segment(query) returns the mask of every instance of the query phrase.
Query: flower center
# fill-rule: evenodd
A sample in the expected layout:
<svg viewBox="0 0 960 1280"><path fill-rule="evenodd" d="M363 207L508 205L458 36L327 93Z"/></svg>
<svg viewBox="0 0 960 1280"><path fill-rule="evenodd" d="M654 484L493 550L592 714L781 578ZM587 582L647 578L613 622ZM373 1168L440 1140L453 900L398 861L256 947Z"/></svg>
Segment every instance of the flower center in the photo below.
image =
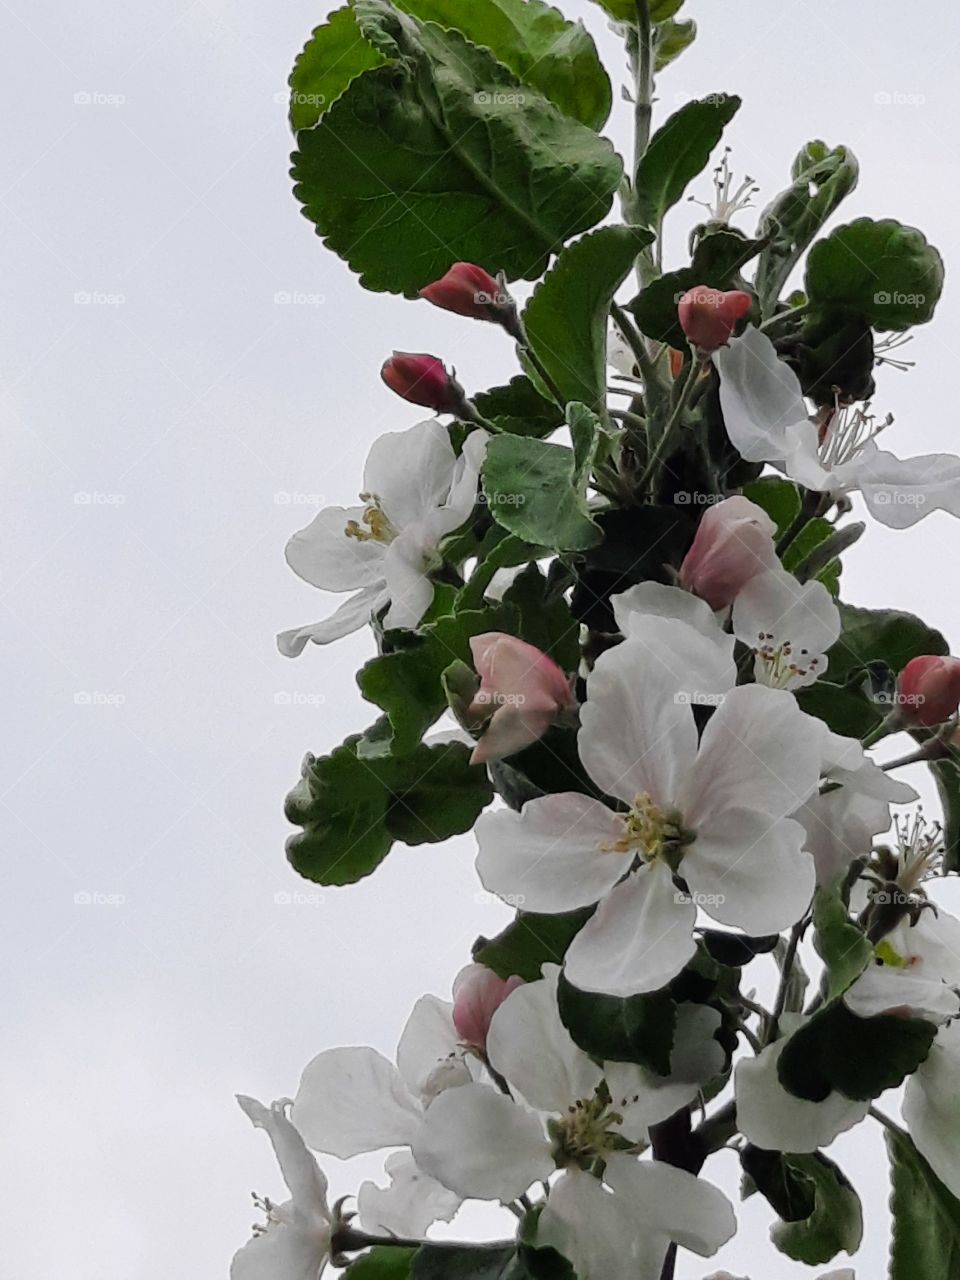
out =
<svg viewBox="0 0 960 1280"><path fill-rule="evenodd" d="M774 633L759 632L755 649L755 676L758 683L776 689L790 688L797 680L804 678L823 664L823 658L818 655L811 656L807 649L802 648L795 651L793 643L789 638L778 643Z"/></svg>
<svg viewBox="0 0 960 1280"><path fill-rule="evenodd" d="M553 1156L559 1168L574 1165L588 1169L594 1160L605 1151L624 1144L620 1135L610 1128L623 1120L622 1115L612 1107L606 1084L602 1083L592 1098L578 1101L570 1106L565 1114L549 1121L548 1128L553 1144Z"/></svg>
<svg viewBox="0 0 960 1280"><path fill-rule="evenodd" d="M930 823L925 819L922 809L918 808L912 819L895 817L899 869L896 880L899 887L908 894L916 891L935 870L944 852L942 826L936 822Z"/></svg>
<svg viewBox="0 0 960 1280"><path fill-rule="evenodd" d="M346 536L361 542L374 541L386 545L393 541L397 534L382 507L380 499L375 495L361 493L360 498L366 505L360 522L353 520L348 520L344 531Z"/></svg>
<svg viewBox="0 0 960 1280"><path fill-rule="evenodd" d="M665 857L669 850L689 841L689 837L684 833L679 813L675 810L661 808L646 792L636 796L629 813L619 816L624 831L617 840L601 845L604 852L637 853L648 863Z"/></svg>
<svg viewBox="0 0 960 1280"><path fill-rule="evenodd" d="M759 190L752 177L746 176L737 188L733 190L733 176L728 159L730 148L726 147L720 164L713 170L714 199L712 203L698 200L691 196L690 201L706 209L711 221L728 224L735 213L752 206L752 198Z"/></svg>
<svg viewBox="0 0 960 1280"><path fill-rule="evenodd" d="M841 405L837 400L833 407L822 410L819 421L819 457L824 468L830 470L854 459L869 441L874 439L893 422L892 414L879 421L870 411L870 405L859 406Z"/></svg>

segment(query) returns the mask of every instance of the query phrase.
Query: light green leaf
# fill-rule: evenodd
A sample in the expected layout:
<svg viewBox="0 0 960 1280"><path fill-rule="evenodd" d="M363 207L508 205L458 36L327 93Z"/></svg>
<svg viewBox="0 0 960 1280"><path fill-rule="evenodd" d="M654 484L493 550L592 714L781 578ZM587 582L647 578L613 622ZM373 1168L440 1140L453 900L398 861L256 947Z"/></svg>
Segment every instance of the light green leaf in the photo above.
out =
<svg viewBox="0 0 960 1280"><path fill-rule="evenodd" d="M659 24L655 54L655 71L660 72L682 54L693 42L697 33L697 26L693 20L679 21L669 20Z"/></svg>
<svg viewBox="0 0 960 1280"><path fill-rule="evenodd" d="M843 893L845 874L828 887L819 887L814 900L814 945L825 965L826 993L828 1001L841 996L870 964L873 958L873 949L863 930L851 919Z"/></svg>
<svg viewBox="0 0 960 1280"><path fill-rule="evenodd" d="M353 1261L344 1272L345 1280L408 1280L411 1266L416 1250L393 1247L377 1247Z"/></svg>
<svg viewBox="0 0 960 1280"><path fill-rule="evenodd" d="M421 746L401 757L384 754L361 757L361 735L353 735L327 757L306 756L300 781L288 797L285 810L288 821L305 829L287 840L287 857L296 871L307 879L326 885L342 885L356 882L374 871L397 839L411 845L441 841L470 830L493 794L484 770L469 764L469 749L461 743ZM374 736L382 733L382 723L370 731Z"/></svg>
<svg viewBox="0 0 960 1280"><path fill-rule="evenodd" d="M892 1232L890 1280L955 1280L960 1273L960 1203L937 1177L906 1134L887 1130L885 1136L891 1166L892 1188L891 1204Z"/></svg>
<svg viewBox="0 0 960 1280"><path fill-rule="evenodd" d="M702 100L687 103L671 116L654 134L638 168L635 204L638 215L652 227L659 228L667 211L680 200L689 182L705 168L727 125L739 108L742 100L734 95L716 94Z"/></svg>
<svg viewBox="0 0 960 1280"><path fill-rule="evenodd" d="M805 288L811 305L847 309L864 317L878 330L901 331L931 319L943 288L944 272L942 257L918 230L891 219L878 221L862 217L836 230L812 246L807 260Z"/></svg>
<svg viewBox="0 0 960 1280"><path fill-rule="evenodd" d="M743 491L745 496L763 509L775 523L777 537L781 536L793 524L801 509L801 499L798 487L791 482L779 477L766 476L746 485Z"/></svg>
<svg viewBox="0 0 960 1280"><path fill-rule="evenodd" d="M357 77L315 128L298 132L293 165L296 195L327 245L346 260L367 288L414 295L423 286L441 276L456 259L470 261L511 278L537 278L565 241L604 218L622 174L622 163L605 140L559 111L484 50L454 31L401 14L384 0L357 0L358 23L370 41L396 61Z"/></svg>
<svg viewBox="0 0 960 1280"><path fill-rule="evenodd" d="M783 1158L792 1175L810 1183L814 1201L814 1211L804 1219L776 1223L771 1230L771 1239L779 1250L795 1261L812 1266L828 1263L841 1251L852 1255L860 1247L863 1231L862 1208L857 1193L836 1165L820 1153L807 1155L787 1155Z"/></svg>
<svg viewBox="0 0 960 1280"><path fill-rule="evenodd" d="M332 12L327 22L317 27L295 63L290 78L290 120L294 131L314 126L359 74L382 65L385 61L384 55L366 41L359 30L353 8L348 6Z"/></svg>
<svg viewBox="0 0 960 1280"><path fill-rule="evenodd" d="M596 130L602 128L609 114L612 100L611 82L598 56L594 41L582 24L568 21L556 8L537 0L396 0L397 7L423 21L432 21L446 28L455 28L474 44L485 46L524 83L536 89L565 114Z"/></svg>
<svg viewBox="0 0 960 1280"><path fill-rule="evenodd" d="M526 306L522 319L533 352L566 402L579 401L597 411L605 402L607 329L610 309L615 293L629 273L640 250L652 240L650 232L634 227L612 226L599 229L565 248Z"/></svg>
<svg viewBox="0 0 960 1280"><path fill-rule="evenodd" d="M590 469L600 435L600 423L584 405L568 405L568 417L574 448L522 437L501 435L490 440L483 467L483 490L492 515L499 524L513 534L531 543L558 551L581 550L595 545L602 536L588 509L586 487Z"/></svg>

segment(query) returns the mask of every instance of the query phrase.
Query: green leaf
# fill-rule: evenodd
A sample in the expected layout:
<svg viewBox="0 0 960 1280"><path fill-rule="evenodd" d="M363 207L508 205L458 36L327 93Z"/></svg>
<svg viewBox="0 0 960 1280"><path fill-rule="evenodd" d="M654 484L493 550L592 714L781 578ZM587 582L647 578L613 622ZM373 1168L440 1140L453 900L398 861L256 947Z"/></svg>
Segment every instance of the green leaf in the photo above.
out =
<svg viewBox="0 0 960 1280"><path fill-rule="evenodd" d="M918 230L891 220L859 219L836 230L812 247L807 260L805 289L811 304L847 309L861 315L879 330L901 331L931 319L943 288L944 270L940 254Z"/></svg>
<svg viewBox="0 0 960 1280"><path fill-rule="evenodd" d="M843 890L846 878L845 873L829 886L819 887L815 895L813 917L815 929L814 945L825 966L826 996L829 1001L841 997L873 960L873 949L863 930L850 917Z"/></svg>
<svg viewBox="0 0 960 1280"><path fill-rule="evenodd" d="M420 20L434 22L445 28L454 28L474 44L485 46L526 85L532 86L566 115L598 131L609 117L612 100L611 82L600 60L593 40L581 23L568 22L558 10L538 0L424 0L395 0L397 7Z"/></svg>
<svg viewBox="0 0 960 1280"><path fill-rule="evenodd" d="M396 1248L398 1247L377 1247L353 1261L347 1268L344 1274L347 1280L408 1280L412 1263L417 1251L413 1249Z"/></svg>
<svg viewBox="0 0 960 1280"><path fill-rule="evenodd" d="M541 437L547 436L563 425L563 410L554 402L541 394L526 375L518 374L506 385L473 395L474 404L481 415L492 422L502 432L519 435Z"/></svg>
<svg viewBox="0 0 960 1280"><path fill-rule="evenodd" d="M771 1239L779 1250L795 1261L812 1266L828 1263L841 1251L852 1255L860 1247L863 1231L862 1209L859 1197L837 1165L818 1152L807 1155L785 1155L782 1160L792 1175L807 1182L813 1192L814 1208L806 1218L778 1223L771 1228Z"/></svg>
<svg viewBox="0 0 960 1280"><path fill-rule="evenodd" d="M520 911L511 923L494 939L478 938L473 947L473 960L490 968L501 977L520 976L526 981L535 981L541 977L541 970L544 963L562 964L563 957L576 935L593 913L593 908L584 908L569 913L544 915Z"/></svg>
<svg viewBox="0 0 960 1280"><path fill-rule="evenodd" d="M926 654L945 655L950 651L946 641L941 633L929 627L914 615L896 610L871 610L839 603L842 625L841 636L829 653L831 681L844 682L848 676L871 663L884 662L895 675L914 657Z"/></svg>
<svg viewBox="0 0 960 1280"><path fill-rule="evenodd" d="M426 1244L417 1251L411 1272L411 1280L510 1280L516 1256L516 1246L468 1246L438 1244Z"/></svg>
<svg viewBox="0 0 960 1280"><path fill-rule="evenodd" d="M410 636L402 649L371 659L358 673L357 680L363 696L388 714L391 730L392 752L399 755L412 750L448 706L441 678L444 670L457 660L473 665L469 642L473 636L492 631L507 631L516 634L517 613L501 605L444 616Z"/></svg>
<svg viewBox="0 0 960 1280"><path fill-rule="evenodd" d="M794 572L831 539L836 539L856 541L862 533L863 525L848 525L839 530L827 520L820 517L814 517L803 528L793 540L783 555L783 567ZM832 547L825 547L827 563L821 566L811 565L806 577L814 577L825 584L834 596L838 595L842 565L838 555L831 555ZM811 572L816 566L816 572Z"/></svg>
<svg viewBox="0 0 960 1280"><path fill-rule="evenodd" d="M516 611L518 618L516 634L522 639L547 653L565 672L576 673L580 657L580 628L562 592L561 583L553 582L544 575L536 563L527 566L514 580L503 595L503 605Z"/></svg>
<svg viewBox="0 0 960 1280"><path fill-rule="evenodd" d="M653 237L642 229L612 225L593 232L563 250L552 269L535 290L522 316L531 350L565 401L578 401L597 411L606 403L606 348L610 306L617 290L628 275L639 252Z"/></svg>
<svg viewBox="0 0 960 1280"><path fill-rule="evenodd" d="M469 764L469 749L459 742L420 747L401 757L382 754L360 758L361 735L353 735L327 757L306 756L300 782L288 796L285 811L289 821L305 829L287 840L287 857L296 871L307 879L326 885L352 884L373 872L397 839L411 845L441 841L470 830L492 797L492 790L484 770ZM382 732L382 722L373 732Z"/></svg>
<svg viewBox="0 0 960 1280"><path fill-rule="evenodd" d="M595 0L614 21L635 24L637 17L637 9L636 0ZM665 21L670 18L682 7L684 0L651 0L650 6L650 14L651 22L658 23Z"/></svg>
<svg viewBox="0 0 960 1280"><path fill-rule="evenodd" d="M944 872L953 873L960 871L960 767L952 760L948 759L930 764L936 784L943 811L944 820L943 827L944 859L943 866Z"/></svg>
<svg viewBox="0 0 960 1280"><path fill-rule="evenodd" d="M315 128L298 132L293 165L295 193L327 245L346 260L368 288L412 295L440 276L458 259L474 262L493 272L503 269L509 279L538 277L565 241L599 221L609 210L623 167L608 142L562 113L484 50L453 31L400 14L385 0L357 0L356 11L361 30L392 63L357 76Z"/></svg>
<svg viewBox="0 0 960 1280"><path fill-rule="evenodd" d="M801 510L801 496L798 488L794 483L778 477L766 476L749 484L744 487L744 495L763 509L775 523L777 537L781 537L795 521Z"/></svg>
<svg viewBox="0 0 960 1280"><path fill-rule="evenodd" d="M954 1280L960 1273L960 1203L937 1177L906 1134L887 1130L885 1136L891 1166L892 1188L891 1202L892 1234L890 1280Z"/></svg>
<svg viewBox="0 0 960 1280"><path fill-rule="evenodd" d="M733 95L717 94L700 100L687 103L676 112L654 133L638 167L634 202L638 215L653 228L659 228L667 211L680 200L688 185L706 166L727 125L741 106L741 99Z"/></svg>
<svg viewBox="0 0 960 1280"><path fill-rule="evenodd" d="M860 689L838 685L822 679L811 686L797 691L797 699L803 711L821 720L834 732L847 737L862 738L873 732L884 720L884 710L874 702ZM830 661L832 666L832 650Z"/></svg>
<svg viewBox="0 0 960 1280"><path fill-rule="evenodd" d="M794 159L791 170L792 183L762 214L760 232L771 240L761 256L754 282L764 316L772 315L784 285L792 269L827 219L857 184L859 172L858 161L848 148L841 146L831 150L820 140L813 140L805 145Z"/></svg>
<svg viewBox="0 0 960 1280"><path fill-rule="evenodd" d="M518 810L531 799L558 792L571 791L600 798L599 792L584 770L577 748L577 733L575 727L554 725L539 742L508 758L492 762L489 768L495 789L512 809Z"/></svg>
<svg viewBox="0 0 960 1280"><path fill-rule="evenodd" d="M927 1058L937 1027L923 1020L883 1014L869 1018L858 1018L839 1000L821 1010L791 1035L777 1065L780 1081L789 1092L811 1101L822 1101L835 1089L850 1099L863 1100L876 1098L887 1089L897 1087Z"/></svg>
<svg viewBox="0 0 960 1280"><path fill-rule="evenodd" d="M657 40L655 52L655 70L659 72L669 65L693 43L697 33L696 23L691 20L678 22L669 20L658 25Z"/></svg>
<svg viewBox="0 0 960 1280"><path fill-rule="evenodd" d="M661 1075L668 1075L678 1007L666 991L626 998L611 997L580 991L561 976L558 992L558 1005L561 1019L574 1040L588 1055L601 1060L637 1063Z"/></svg>
<svg viewBox="0 0 960 1280"><path fill-rule="evenodd" d="M358 27L353 6L347 6L332 13L327 22L315 28L310 39L296 61L290 77L290 121L294 130L313 127L358 75L384 64L384 56L364 39Z"/></svg>
<svg viewBox="0 0 960 1280"><path fill-rule="evenodd" d="M499 525L528 542L558 551L586 549L598 543L603 535L590 514L586 494L586 487L600 433L600 424L595 415L581 405L572 404L568 407L567 418L573 440L573 448L517 436L496 436L489 443L482 471L483 491L492 515Z"/></svg>

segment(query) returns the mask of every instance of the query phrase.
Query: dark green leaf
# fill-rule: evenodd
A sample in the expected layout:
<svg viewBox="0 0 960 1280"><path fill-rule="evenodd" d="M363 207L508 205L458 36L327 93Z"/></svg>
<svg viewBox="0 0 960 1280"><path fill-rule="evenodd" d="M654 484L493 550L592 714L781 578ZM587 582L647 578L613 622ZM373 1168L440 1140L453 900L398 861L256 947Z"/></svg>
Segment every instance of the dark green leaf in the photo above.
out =
<svg viewBox="0 0 960 1280"><path fill-rule="evenodd" d="M661 1075L668 1075L678 1008L666 990L624 999L580 991L561 976L558 992L558 1005L562 1021L579 1047L596 1059L637 1063Z"/></svg>
<svg viewBox="0 0 960 1280"><path fill-rule="evenodd" d="M411 1271L411 1280L511 1280L511 1270L515 1263L516 1249L514 1245L474 1246L447 1245L438 1243L424 1245L416 1253Z"/></svg>
<svg viewBox="0 0 960 1280"><path fill-rule="evenodd" d="M900 331L931 319L942 290L944 273L941 256L919 231L892 220L859 219L836 230L810 248L805 275L805 289L811 304L847 309L861 315L879 330Z"/></svg>
<svg viewBox="0 0 960 1280"><path fill-rule="evenodd" d="M837 1166L819 1152L806 1155L788 1155L781 1157L793 1178L807 1182L814 1199L814 1209L802 1219L784 1220L771 1228L771 1238L776 1247L793 1260L812 1266L828 1263L840 1252L853 1253L859 1248L863 1232L862 1209L858 1195Z"/></svg>
<svg viewBox="0 0 960 1280"><path fill-rule="evenodd" d="M717 94L700 100L687 103L676 112L654 133L638 167L634 206L640 219L654 228L659 228L667 211L680 200L689 182L705 168L727 125L739 109L742 100L733 95Z"/></svg>
<svg viewBox="0 0 960 1280"><path fill-rule="evenodd" d="M579 637L580 629L563 594L552 585L537 564L531 564L518 575L503 595L503 605L516 611L519 619L516 634L526 642L534 645L553 658L563 670L572 673L576 672L580 655Z"/></svg>
<svg viewBox="0 0 960 1280"><path fill-rule="evenodd" d="M764 317L772 314L790 272L826 220L857 184L859 167L853 153L843 146L831 150L819 139L806 144L794 159L791 171L792 183L762 214L760 232L771 240L761 256L755 279L755 284Z"/></svg>
<svg viewBox="0 0 960 1280"><path fill-rule="evenodd" d="M528 982L540 979L543 963L562 964L563 958L573 939L593 913L593 908L585 908L573 912L553 915L541 915L521 911L510 925L493 939L479 937L473 947L473 960L485 965L503 978L518 975Z"/></svg>
<svg viewBox="0 0 960 1280"><path fill-rule="evenodd" d="M944 845L944 870L953 873L960 871L960 767L952 760L945 760L930 764L935 779L943 811L944 819L943 841Z"/></svg>
<svg viewBox="0 0 960 1280"><path fill-rule="evenodd" d="M408 1280L416 1250L392 1247L376 1247L351 1263L344 1273L347 1280Z"/></svg>
<svg viewBox="0 0 960 1280"><path fill-rule="evenodd" d="M780 938L779 934L759 937L753 937L720 930L704 929L701 935L702 942L711 958L721 964L728 967L740 968L748 964L760 954L766 954L774 950Z"/></svg>
<svg viewBox="0 0 960 1280"><path fill-rule="evenodd" d="M490 440L483 467L483 491L491 512L498 524L525 541L558 551L588 548L600 541L602 535L588 508L586 487L600 432L600 425L595 416L581 405L571 404L567 416L573 440L573 448L522 437L501 435Z"/></svg>
<svg viewBox="0 0 960 1280"><path fill-rule="evenodd" d="M327 22L314 29L309 41L297 59L290 77L290 119L293 130L313 127L358 75L384 64L384 56L363 38L357 25L354 9L349 6L332 12Z"/></svg>
<svg viewBox="0 0 960 1280"><path fill-rule="evenodd" d="M652 238L649 233L637 228L610 225L593 232L563 250L554 266L535 290L522 315L531 350L565 401L578 401L595 410L606 404L606 345L610 306L616 292L630 271L639 252Z"/></svg>
<svg viewBox="0 0 960 1280"><path fill-rule="evenodd" d="M816 1199L813 1186L809 1180L797 1174L781 1152L762 1149L747 1142L740 1151L741 1166L745 1176L743 1199L757 1191L761 1194L784 1222L797 1222L809 1218L816 1208Z"/></svg>
<svg viewBox="0 0 960 1280"><path fill-rule="evenodd" d="M885 1137L891 1165L892 1187L892 1236L890 1280L955 1280L960 1273L960 1203L936 1176L907 1135L886 1130Z"/></svg>
<svg viewBox="0 0 960 1280"><path fill-rule="evenodd" d="M797 699L803 711L825 722L832 731L846 737L863 738L879 726L884 717L884 709L867 697L863 690L855 687L846 687L821 679L811 686L797 691ZM832 650L830 661L832 665Z"/></svg>
<svg viewBox="0 0 960 1280"><path fill-rule="evenodd" d="M396 0L397 7L423 21L433 21L446 28L455 28L474 44L485 46L525 84L532 86L565 114L594 129L601 129L609 114L613 97L609 80L592 39L581 23L568 22L558 10L540 0L421 0Z"/></svg>
<svg viewBox="0 0 960 1280"><path fill-rule="evenodd" d="M783 1086L794 1095L812 1101L822 1101L835 1089L850 1099L863 1100L876 1098L887 1089L899 1086L926 1058L937 1029L933 1024L919 1019L885 1015L868 1018L857 1018L840 1000L821 1010L791 1035L778 1061L778 1075Z"/></svg>
<svg viewBox="0 0 960 1280"><path fill-rule="evenodd" d="M621 164L607 141L563 114L480 47L469 43L459 33L400 14L383 0L358 0L356 11L363 34L394 61L357 77L315 128L300 131L293 166L297 197L329 247L346 259L368 288L413 295L461 258L512 278L536 278L567 239L599 221L608 210L621 176Z"/></svg>
<svg viewBox="0 0 960 1280"><path fill-rule="evenodd" d="M942 633L928 627L915 615L895 610L873 610L860 608L840 603L842 626L841 636L829 653L831 681L841 682L852 673L874 662L884 662L896 675L913 657L926 654L943 655L950 651Z"/></svg>
<svg viewBox="0 0 960 1280"><path fill-rule="evenodd" d="M563 410L537 390L526 375L521 374L514 377L509 384L482 392L473 397L474 404L482 416L491 421L502 431L517 435L541 437L547 436L563 424Z"/></svg>
<svg viewBox="0 0 960 1280"><path fill-rule="evenodd" d="M495 789L512 809L518 810L530 800L549 793L573 791L599 798L598 791L585 772L577 750L577 733L575 727L555 725L537 742L515 755L490 763L490 772Z"/></svg>
<svg viewBox="0 0 960 1280"><path fill-rule="evenodd" d="M409 844L440 842L471 829L479 815L492 798L492 790L484 770L469 764L469 749L460 743L418 747L402 757L380 754L365 759L360 756L361 735L354 735L327 757L306 756L300 782L286 799L287 820L305 829L287 840L287 856L296 871L306 878L325 885L351 884L373 872L397 839Z"/></svg>

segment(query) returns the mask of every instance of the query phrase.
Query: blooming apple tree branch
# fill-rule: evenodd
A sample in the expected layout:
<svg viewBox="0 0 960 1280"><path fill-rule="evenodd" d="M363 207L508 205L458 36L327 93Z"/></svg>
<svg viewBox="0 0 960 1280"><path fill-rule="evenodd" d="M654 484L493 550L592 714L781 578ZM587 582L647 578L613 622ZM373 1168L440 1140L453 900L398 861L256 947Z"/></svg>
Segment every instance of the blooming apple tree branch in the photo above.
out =
<svg viewBox="0 0 960 1280"><path fill-rule="evenodd" d="M824 227L858 179L850 150L809 141L751 233L735 226L758 191L751 177L736 185L725 149L687 261L664 266L663 225L717 153L741 100L719 90L655 121L655 77L695 39L681 0L597 0L625 42L637 140L627 168L604 135L612 88L588 32L539 0L353 0L314 30L291 75L295 195L319 234L371 290L443 309L454 323L497 325L516 352L516 375L503 386L465 389L440 356L396 351L381 368L386 386L433 416L372 442L356 500L323 510L287 543L287 563L308 586L343 598L318 621L280 633L283 654L322 665L324 646L369 627L378 651L357 675L372 723L322 756L307 755L287 805L291 867L321 885L348 885L372 874L397 842L415 847L473 831L479 882L517 912L501 935L464 946L464 969L415 1004L392 1061L370 1048L322 1048L289 1098L239 1104L272 1144L288 1191L233 1259L232 1280L314 1280L331 1265L357 1280L668 1280L683 1255L712 1258L737 1231L735 1206L710 1180L714 1153L732 1149L742 1165L744 1191L768 1201L772 1244L804 1274L860 1247L862 1203L827 1149L842 1132L880 1117L893 1176L891 1280L956 1280L960 1243L960 924L938 903L943 877L960 871L960 660L919 617L846 603L840 563L868 525L850 519L855 494L870 519L899 530L939 512L960 516L960 458L893 453L900 426L871 406L903 363L882 354L934 314L944 278L940 256L919 231L885 218ZM384 1175L332 1206L320 1162L384 1151ZM503 1208L501 1239L452 1243L430 1234L472 1200ZM928 821L900 770L913 763L934 771L943 820ZM874 1102L903 1085L901 1124ZM893 734L912 735L910 751L883 755Z"/></svg>

